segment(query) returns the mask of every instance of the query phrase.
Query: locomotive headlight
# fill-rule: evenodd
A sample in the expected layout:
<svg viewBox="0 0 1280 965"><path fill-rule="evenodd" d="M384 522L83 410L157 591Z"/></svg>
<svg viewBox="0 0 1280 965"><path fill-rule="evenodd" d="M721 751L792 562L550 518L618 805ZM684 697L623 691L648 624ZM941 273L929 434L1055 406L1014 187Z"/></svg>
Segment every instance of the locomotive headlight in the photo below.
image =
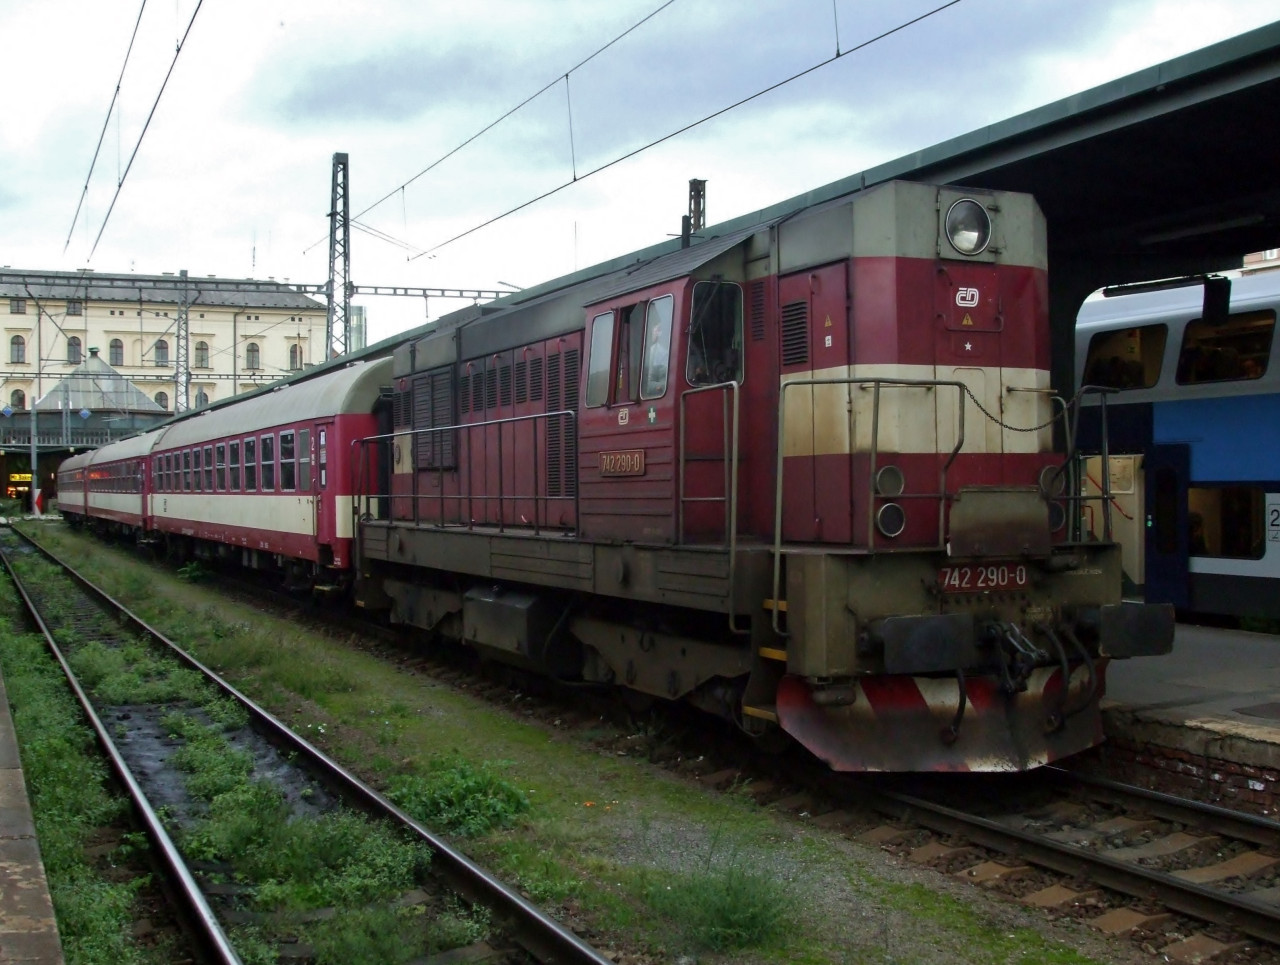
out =
<svg viewBox="0 0 1280 965"><path fill-rule="evenodd" d="M945 231L947 239L954 249L964 255L970 256L979 254L985 250L990 243L992 227L989 214L981 204L971 199L962 199L953 203L948 210L945 219Z"/></svg>

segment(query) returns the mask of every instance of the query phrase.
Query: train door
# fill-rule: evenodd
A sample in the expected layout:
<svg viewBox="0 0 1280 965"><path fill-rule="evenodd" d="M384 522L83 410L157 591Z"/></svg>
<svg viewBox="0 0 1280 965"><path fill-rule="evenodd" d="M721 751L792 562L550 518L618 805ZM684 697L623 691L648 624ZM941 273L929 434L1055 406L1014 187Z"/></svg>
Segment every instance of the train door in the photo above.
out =
<svg viewBox="0 0 1280 965"><path fill-rule="evenodd" d="M334 426L332 421L316 424L313 439L314 451L311 489L315 515L314 531L318 545L332 547L336 540L339 524L336 518L338 507L332 494L334 482L331 476L329 462L329 448Z"/></svg>
<svg viewBox="0 0 1280 965"><path fill-rule="evenodd" d="M797 387L783 392L782 415L785 449L783 455L783 539L788 541L849 543L853 540L852 455L850 385L839 383ZM850 355L848 318L849 290L846 262L782 277L779 282L781 379L784 384L790 380L846 379L849 374Z"/></svg>
<svg viewBox="0 0 1280 965"><path fill-rule="evenodd" d="M1190 466L1190 447L1185 444L1152 446L1144 458L1146 498L1145 557L1145 597L1148 602L1170 603L1177 607L1189 606L1189 556L1191 535L1188 508L1188 485Z"/></svg>

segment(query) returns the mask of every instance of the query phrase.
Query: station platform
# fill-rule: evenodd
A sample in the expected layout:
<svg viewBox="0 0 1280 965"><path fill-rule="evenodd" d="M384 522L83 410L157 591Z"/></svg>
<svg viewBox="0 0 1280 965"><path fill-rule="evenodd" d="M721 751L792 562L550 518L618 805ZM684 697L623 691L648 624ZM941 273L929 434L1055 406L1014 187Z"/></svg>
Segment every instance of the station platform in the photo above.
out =
<svg viewBox="0 0 1280 965"><path fill-rule="evenodd" d="M17 963L24 965L62 965L64 958L31 812L4 681L0 675L0 964Z"/></svg>
<svg viewBox="0 0 1280 965"><path fill-rule="evenodd" d="M1107 693L1102 702L1107 742L1100 755L1110 775L1176 793L1193 793L1203 798L1269 815L1280 810L1280 636L1185 624L1177 625L1172 653L1162 657L1112 661L1107 668Z"/></svg>

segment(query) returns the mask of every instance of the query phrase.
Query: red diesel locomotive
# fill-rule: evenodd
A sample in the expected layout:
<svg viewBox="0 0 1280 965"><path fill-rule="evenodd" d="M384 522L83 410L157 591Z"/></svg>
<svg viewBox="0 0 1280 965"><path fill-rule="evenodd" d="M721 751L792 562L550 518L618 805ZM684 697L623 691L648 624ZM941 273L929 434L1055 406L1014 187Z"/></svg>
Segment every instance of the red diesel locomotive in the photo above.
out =
<svg viewBox="0 0 1280 965"><path fill-rule="evenodd" d="M761 735L785 731L837 770L1020 770L1064 757L1101 741L1100 704L1108 658L1166 653L1173 637L1171 609L1121 603L1118 547L1082 538L1071 454L1054 450L1055 421L1071 411L1050 389L1045 223L1028 195L893 182L673 250L669 245L447 317L403 341L386 360L363 365L359 392L339 391L307 418L373 419L378 427L341 452L329 445L329 474L343 478L330 513L350 512L350 553L283 549L260 514L262 549L236 537L244 561L350 589L359 606L388 610L392 621L462 640L489 656L574 682L619 686L650 698L687 701ZM217 444L234 436L236 410L253 400L226 402L217 438L201 439L200 415L175 424L216 464L209 500L245 498L223 488ZM295 474L291 497L311 509L313 543L320 540L319 479ZM190 551L212 555L232 537L185 526ZM253 420L256 437L304 427L261 410ZM327 368L282 391L344 378L348 368ZM92 496L74 505L96 517Z"/></svg>

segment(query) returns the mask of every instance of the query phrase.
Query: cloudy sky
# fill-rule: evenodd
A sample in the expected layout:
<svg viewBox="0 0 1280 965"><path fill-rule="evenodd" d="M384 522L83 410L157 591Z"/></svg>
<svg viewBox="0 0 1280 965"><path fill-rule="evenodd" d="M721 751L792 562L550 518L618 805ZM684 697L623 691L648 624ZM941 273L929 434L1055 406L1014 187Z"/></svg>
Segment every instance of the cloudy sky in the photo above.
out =
<svg viewBox="0 0 1280 965"><path fill-rule="evenodd" d="M1275 20L1276 0L925 0L372 0L0 0L0 92L0 265L26 269L167 272L324 282L328 272L328 209L332 154L349 153L352 216L397 244L356 229L351 242L352 277L358 284L488 288L528 286L652 243L678 231L690 177L706 178L709 221L716 223ZM373 340L424 321L424 305L417 299L368 299ZM837 55L845 55L649 150L638 149ZM528 104L455 153L449 153L528 98ZM470 230L552 190L554 194L480 230ZM108 113L136 24L138 28L114 105ZM866 42L920 16L920 21L873 43ZM459 304L432 300L432 317Z"/></svg>

